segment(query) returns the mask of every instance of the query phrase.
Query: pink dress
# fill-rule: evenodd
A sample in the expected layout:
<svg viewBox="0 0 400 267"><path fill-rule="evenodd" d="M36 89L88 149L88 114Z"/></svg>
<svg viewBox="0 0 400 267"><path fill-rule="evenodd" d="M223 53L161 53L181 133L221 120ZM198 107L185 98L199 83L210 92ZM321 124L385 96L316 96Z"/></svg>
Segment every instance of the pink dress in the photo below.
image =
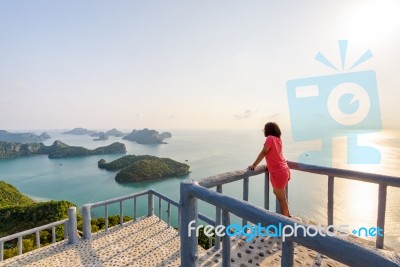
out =
<svg viewBox="0 0 400 267"><path fill-rule="evenodd" d="M270 179L271 183L274 188L281 189L285 188L287 184L290 179L290 173L289 168L285 159L283 155L282 148L282 141L280 138L270 135L266 139L264 145L268 150L268 151L265 157L268 169L270 175Z"/></svg>

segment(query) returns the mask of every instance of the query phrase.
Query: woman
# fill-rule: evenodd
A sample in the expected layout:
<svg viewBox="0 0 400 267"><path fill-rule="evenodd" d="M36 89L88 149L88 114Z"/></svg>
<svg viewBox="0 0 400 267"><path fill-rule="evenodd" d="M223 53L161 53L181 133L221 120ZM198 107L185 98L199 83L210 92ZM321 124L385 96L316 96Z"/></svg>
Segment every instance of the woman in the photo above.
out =
<svg viewBox="0 0 400 267"><path fill-rule="evenodd" d="M274 194L275 194L279 201L281 209L281 214L290 217L290 215L286 195L285 189L287 184L290 179L290 171L286 161L283 156L282 148L281 131L278 125L274 122L266 123L263 131L266 138L263 149L262 150L255 161L250 167L251 170L254 170L264 157L266 160L268 171L270 175L270 179L273 189Z"/></svg>

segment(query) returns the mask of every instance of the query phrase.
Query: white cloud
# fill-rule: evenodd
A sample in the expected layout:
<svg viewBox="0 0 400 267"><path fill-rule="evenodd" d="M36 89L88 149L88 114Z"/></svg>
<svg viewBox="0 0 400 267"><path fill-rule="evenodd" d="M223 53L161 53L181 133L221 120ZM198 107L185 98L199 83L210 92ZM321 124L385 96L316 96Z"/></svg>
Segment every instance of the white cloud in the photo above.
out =
<svg viewBox="0 0 400 267"><path fill-rule="evenodd" d="M257 111L253 111L249 109L248 109L243 112L239 114L234 115L235 118L240 119L246 119L252 117L256 112L257 114Z"/></svg>

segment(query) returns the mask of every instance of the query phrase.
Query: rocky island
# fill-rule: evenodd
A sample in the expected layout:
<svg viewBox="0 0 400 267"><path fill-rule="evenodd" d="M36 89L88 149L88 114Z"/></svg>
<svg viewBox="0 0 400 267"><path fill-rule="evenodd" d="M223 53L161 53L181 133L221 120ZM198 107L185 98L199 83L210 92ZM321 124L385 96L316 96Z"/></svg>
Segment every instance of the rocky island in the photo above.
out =
<svg viewBox="0 0 400 267"><path fill-rule="evenodd" d="M97 136L98 138L92 140L97 141L108 140L108 136L107 134L103 132L98 132L100 133L97 133L90 136Z"/></svg>
<svg viewBox="0 0 400 267"><path fill-rule="evenodd" d="M126 146L122 143L116 142L112 144L107 146L101 147L91 150L81 147L70 146L60 141L55 141L51 146L47 146L42 143L34 143L28 144L14 143L0 142L0 159L4 159L24 156L35 155L48 155L49 158L61 158L65 157L86 156L94 155L107 154L126 153Z"/></svg>
<svg viewBox="0 0 400 267"><path fill-rule="evenodd" d="M98 155L105 154L109 154L126 153L126 148L124 144L122 143L116 142L106 146L97 148L92 150L81 147L69 146L64 147L56 149L50 152L48 155L49 158L61 158L68 157L85 156Z"/></svg>
<svg viewBox="0 0 400 267"><path fill-rule="evenodd" d="M162 178L182 176L189 173L190 166L186 164L178 162L168 158L160 158L153 156L146 155L140 156L132 155L128 155L108 163L102 158L98 163L98 167L107 170L120 170L114 179L118 182L124 183Z"/></svg>
<svg viewBox="0 0 400 267"><path fill-rule="evenodd" d="M82 128L75 128L73 129L62 133L64 134L81 135L90 135L96 133L96 131L89 130Z"/></svg>
<svg viewBox="0 0 400 267"><path fill-rule="evenodd" d="M115 128L114 128L110 130L105 133L106 135L110 136L121 137L125 135L126 135L126 134L120 131L119 131Z"/></svg>
<svg viewBox="0 0 400 267"><path fill-rule="evenodd" d="M146 128L142 130L134 130L129 134L123 137L124 140L128 140L133 141L140 144L167 144L163 140L167 138L171 138L172 134L168 132L165 132L160 134L158 131L152 130Z"/></svg>
<svg viewBox="0 0 400 267"><path fill-rule="evenodd" d="M45 132L40 135L38 135L31 133L11 133L7 131L3 130L0 130L0 141L7 142L28 143L34 143L44 141L48 139L51 139L51 136L50 136Z"/></svg>
<svg viewBox="0 0 400 267"><path fill-rule="evenodd" d="M98 137L101 135L121 137L127 134L120 131L119 131L115 128L112 129L106 132L102 132L102 131L99 132L94 130L90 130L83 128L74 128L74 129L64 132L63 133L63 134L82 135L89 135L94 137ZM104 140L106 139L102 139L100 140Z"/></svg>

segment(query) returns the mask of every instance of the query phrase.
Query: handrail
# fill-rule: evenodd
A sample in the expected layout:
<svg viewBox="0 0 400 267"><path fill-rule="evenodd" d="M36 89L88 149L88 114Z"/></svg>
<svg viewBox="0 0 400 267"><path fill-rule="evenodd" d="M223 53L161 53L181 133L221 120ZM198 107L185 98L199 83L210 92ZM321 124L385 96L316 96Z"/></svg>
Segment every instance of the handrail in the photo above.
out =
<svg viewBox="0 0 400 267"><path fill-rule="evenodd" d="M22 255L22 241L24 236L32 234L36 234L36 247L40 249L40 231L52 228L52 243L55 243L56 241L55 227L64 224L64 239L68 239L68 244L74 244L78 241L77 230L77 226L76 207L70 207L68 210L68 218L37 227L17 233L7 236L0 238L0 261L4 261L4 243L11 240L18 239L17 245L18 249L18 255Z"/></svg>
<svg viewBox="0 0 400 267"><path fill-rule="evenodd" d="M300 163L297 162L287 161L289 168L295 170L312 173L331 176L348 179L355 180L372 183L381 184L388 185L386 186L400 187L400 177L377 174L343 169L329 167L325 167ZM246 178L246 177L255 176L263 173L267 170L266 165L259 165L254 171L247 169L224 173L209 177L201 179L199 182L200 185L207 188L211 188L215 186L232 182Z"/></svg>
<svg viewBox="0 0 400 267"><path fill-rule="evenodd" d="M334 199L334 181L336 177L338 178L347 179L370 183L374 183L379 185L378 194L378 203L377 226L384 231L386 208L387 186L400 187L400 177L390 176L356 171L336 168L319 166L289 161L287 162L290 169L305 172L324 175L327 175L328 179L328 183L327 222L328 225L333 225L334 219L333 215ZM248 177L249 177L265 173L265 183L264 208L269 210L269 174L266 165L260 165L253 171L248 169L229 172L205 178L199 181L199 185L208 188L217 187L217 191L222 192L222 185L228 183L240 180L243 180L243 200L248 200ZM383 248L384 244L384 236L380 235L377 235L376 240L376 248ZM216 211L217 216L216 221L220 223L220 211L217 206ZM278 201L276 201L276 212L280 212L280 206ZM219 248L219 239L217 238L216 243L216 247ZM286 195L288 198L288 188L286 188ZM247 223L243 218L243 224Z"/></svg>
<svg viewBox="0 0 400 267"><path fill-rule="evenodd" d="M167 210L167 220L168 228L171 224L170 219L171 212L170 205L175 206L178 210L178 224L180 221L181 204L177 202L170 198L152 189L147 190L123 196L101 201L92 203L85 204L82 208L83 226L83 239L91 239L91 209L96 207L105 206L105 230L108 231L108 205L120 202L119 208L120 210L120 226L123 226L123 202L130 199L134 199L134 219L136 219L137 208L136 207L136 198L141 196L148 195L148 211L147 216L151 216L154 215L154 196L159 197L159 204L158 215L160 222L162 219L162 212L161 214L162 206L162 200L168 203ZM215 225L215 221L208 217L200 213L199 214L199 218L207 223Z"/></svg>
<svg viewBox="0 0 400 267"><path fill-rule="evenodd" d="M204 187L209 188L224 184L229 183L236 181L241 180L247 177L254 176L261 174L266 172L267 169L265 165L261 165L256 167L257 168L253 171L248 169L235 171L231 172L228 172L205 178L199 180L199 184Z"/></svg>
<svg viewBox="0 0 400 267"><path fill-rule="evenodd" d="M0 238L0 243L2 242L6 242L11 240L16 239L21 236L24 236L36 233L37 232L61 225L68 221L68 219L64 219L58 221L41 226L27 230L20 232L7 236Z"/></svg>
<svg viewBox="0 0 400 267"><path fill-rule="evenodd" d="M307 225L294 220L266 210L256 206L243 200L236 199L219 193L206 188L194 181L183 181L181 184L181 202L182 206L181 227L181 262L182 266L197 266L197 238L193 229L189 237L189 223L197 218L197 198L222 209L222 222L226 227L229 223L229 213L232 213L240 217L256 224L261 223L261 225L277 225L280 223L294 227L295 223L306 227ZM293 242L299 243L307 247L322 253L333 259L352 266L360 266L364 261L374 266L397 266L399 265L375 251L345 240L332 236L324 236L317 232L315 236L311 237L300 234L291 237L282 243L282 266L293 266ZM230 236L224 236L222 261L222 266L230 266Z"/></svg>
<svg viewBox="0 0 400 267"><path fill-rule="evenodd" d="M89 206L92 208L94 208L100 206L111 204L119 202L136 197L148 194L149 192L149 190L145 190L147 191L143 191L127 195L110 199L96 202L92 203L85 204L84 206Z"/></svg>
<svg viewBox="0 0 400 267"><path fill-rule="evenodd" d="M382 184L388 186L396 187L400 187L400 177L384 175L364 172L342 169L329 167L325 167L300 163L297 162L287 161L289 168L295 170L312 173L319 174L341 178L366 182L371 183Z"/></svg>

